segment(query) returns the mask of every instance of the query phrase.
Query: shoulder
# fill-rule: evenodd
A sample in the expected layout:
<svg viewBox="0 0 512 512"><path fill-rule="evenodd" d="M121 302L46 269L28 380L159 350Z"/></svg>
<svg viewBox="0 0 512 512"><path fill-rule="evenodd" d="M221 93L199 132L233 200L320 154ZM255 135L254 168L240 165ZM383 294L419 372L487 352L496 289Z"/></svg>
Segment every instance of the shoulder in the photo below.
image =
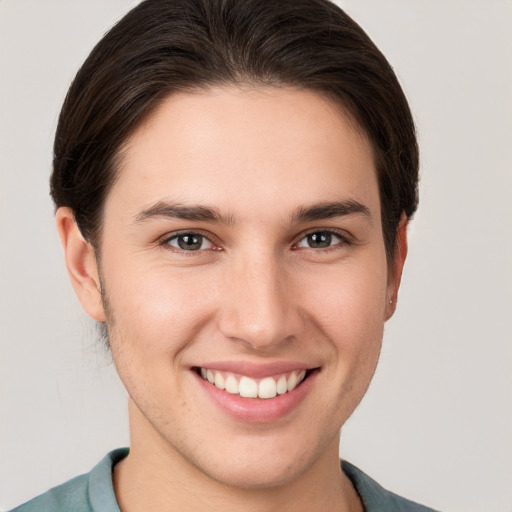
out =
<svg viewBox="0 0 512 512"><path fill-rule="evenodd" d="M87 489L88 475L81 475L63 484L53 488L43 494L12 510L11 512L53 512L71 510L78 512L90 512L91 510L88 502L87 493Z"/></svg>
<svg viewBox="0 0 512 512"><path fill-rule="evenodd" d="M342 461L342 468L344 473L348 476L363 502L366 512L436 512L435 510L419 504L399 496L385 489L374 480L359 469L346 461Z"/></svg>
<svg viewBox="0 0 512 512"><path fill-rule="evenodd" d="M120 512L116 501L112 481L112 468L116 463L127 455L128 449L120 449L109 453L88 473L74 478L65 483L51 489L45 493L12 510L11 512L114 512Z"/></svg>

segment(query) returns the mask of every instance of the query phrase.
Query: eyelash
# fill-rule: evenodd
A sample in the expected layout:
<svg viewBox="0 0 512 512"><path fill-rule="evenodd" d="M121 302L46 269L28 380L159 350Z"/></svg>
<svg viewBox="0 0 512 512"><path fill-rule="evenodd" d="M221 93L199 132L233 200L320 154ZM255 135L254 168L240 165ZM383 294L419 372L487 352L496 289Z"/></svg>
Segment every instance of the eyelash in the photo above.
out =
<svg viewBox="0 0 512 512"><path fill-rule="evenodd" d="M314 229L302 234L300 238L292 247L294 250L307 249L317 252L325 252L338 249L340 247L353 245L354 243L346 233L338 230L332 229ZM300 247L299 248L298 244L308 237L315 234L328 235L337 237L340 241L324 248Z"/></svg>
<svg viewBox="0 0 512 512"><path fill-rule="evenodd" d="M158 244L170 251L187 256L194 256L206 250L222 250L212 239L212 235L196 230L184 231L175 232L161 240ZM350 246L354 243L346 233L333 229L314 229L301 234L299 239L291 245L292 250L310 250L316 252L328 252L346 246ZM205 240L213 246L205 249L189 250L183 249L170 245L171 241L184 236L200 237L203 241ZM308 237L315 234L333 236L339 239L340 241L331 245L322 248L304 247L298 245Z"/></svg>
<svg viewBox="0 0 512 512"><path fill-rule="evenodd" d="M213 242L211 238L213 238L211 234L206 234L200 231L196 230L191 230L189 231L183 231L175 232L167 236L160 241L159 245L170 251L187 256L193 256L205 250L220 250L217 244ZM213 247L207 249L189 250L181 249L181 248L170 245L171 241L185 236L200 237L200 238L209 242Z"/></svg>

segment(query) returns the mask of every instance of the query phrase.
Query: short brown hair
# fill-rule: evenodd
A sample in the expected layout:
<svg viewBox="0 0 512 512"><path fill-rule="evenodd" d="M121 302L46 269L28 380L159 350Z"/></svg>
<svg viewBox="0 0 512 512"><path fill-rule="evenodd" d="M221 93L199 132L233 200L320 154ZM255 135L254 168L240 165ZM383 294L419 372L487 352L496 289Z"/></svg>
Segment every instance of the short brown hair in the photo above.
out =
<svg viewBox="0 0 512 512"><path fill-rule="evenodd" d="M100 240L103 204L118 172L116 158L122 145L147 116L151 114L165 98L176 92L229 84L291 87L316 91L337 100L358 123L370 140L375 153L382 210L382 224L387 255L393 254L397 226L403 211L410 218L417 208L418 196L417 190L419 157L414 124L406 98L389 63L361 28L343 10L326 0L145 0L133 9L112 28L95 47L77 74L69 90L61 112L55 139L51 193L56 206L70 206L85 238L96 246Z"/></svg>

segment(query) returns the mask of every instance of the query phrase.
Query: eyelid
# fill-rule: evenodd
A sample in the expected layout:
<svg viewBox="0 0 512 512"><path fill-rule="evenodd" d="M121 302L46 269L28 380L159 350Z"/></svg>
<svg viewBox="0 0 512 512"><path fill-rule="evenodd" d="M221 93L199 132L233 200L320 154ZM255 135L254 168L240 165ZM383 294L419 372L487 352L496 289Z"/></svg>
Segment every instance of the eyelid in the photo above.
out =
<svg viewBox="0 0 512 512"><path fill-rule="evenodd" d="M296 250L300 249L309 250L317 252L323 251L323 252L334 249L340 246L344 246L353 245L355 242L353 238L350 234L345 231L334 228L311 228L301 233L292 244L292 248ZM335 236L341 239L341 242L337 243L325 248L321 249L317 249L306 247L298 247L298 244L305 238L310 235L316 233L327 233Z"/></svg>
<svg viewBox="0 0 512 512"><path fill-rule="evenodd" d="M163 246L169 250L180 253L185 253L190 256L208 250L221 250L221 244L217 236L213 235L211 232L200 229L182 229L176 231L170 232L161 237L157 241L158 245ZM291 245L293 250L303 249L317 252L322 251L324 252L339 246L354 245L355 241L352 235L344 230L328 227L330 228L311 228L301 233L295 239ZM188 251L182 250L168 244L170 240L178 236L186 234L199 235L207 239L213 246L212 248L193 251ZM309 235L316 233L328 233L336 236L341 239L341 242L323 249L317 249L305 247L298 247L299 242Z"/></svg>
<svg viewBox="0 0 512 512"><path fill-rule="evenodd" d="M171 251L179 253L186 253L188 256L196 254L209 250L221 250L220 245L217 237L210 232L199 229L182 229L176 231L170 232L158 239L158 244ZM211 243L213 247L206 249L202 249L195 251L187 251L170 245L169 242L180 235L198 235L206 239Z"/></svg>

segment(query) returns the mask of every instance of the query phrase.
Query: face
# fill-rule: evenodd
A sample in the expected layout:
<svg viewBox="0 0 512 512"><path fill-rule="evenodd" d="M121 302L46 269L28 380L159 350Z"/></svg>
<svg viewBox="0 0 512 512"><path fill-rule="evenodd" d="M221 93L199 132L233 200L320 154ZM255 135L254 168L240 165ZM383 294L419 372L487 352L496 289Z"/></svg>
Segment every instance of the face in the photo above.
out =
<svg viewBox="0 0 512 512"><path fill-rule="evenodd" d="M246 90L227 88L172 96L134 134L123 149L119 178L106 200L101 246L101 283L113 357L120 376L130 396L132 451L145 443L210 477L230 485L255 488L287 482L323 461L338 459L338 432L365 393L378 360L384 324L397 283L389 277L382 232L379 195L371 144L336 105L311 92L267 88ZM101 321L101 307L90 313Z"/></svg>

